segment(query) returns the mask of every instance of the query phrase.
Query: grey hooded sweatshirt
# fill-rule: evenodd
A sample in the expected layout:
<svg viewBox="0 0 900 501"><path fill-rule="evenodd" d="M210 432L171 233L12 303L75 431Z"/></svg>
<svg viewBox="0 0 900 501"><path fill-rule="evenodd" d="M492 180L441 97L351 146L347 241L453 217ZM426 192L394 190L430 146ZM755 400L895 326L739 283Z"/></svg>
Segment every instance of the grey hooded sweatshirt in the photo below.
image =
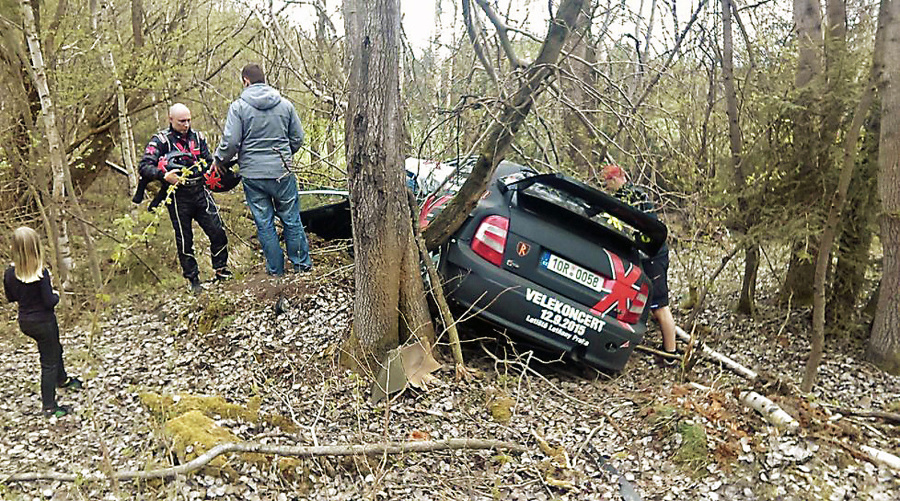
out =
<svg viewBox="0 0 900 501"><path fill-rule="evenodd" d="M241 176L250 179L275 179L283 175L292 164L292 157L300 148L303 143L304 135L299 117L292 103L282 97L278 91L263 82L246 87L239 98L230 105L222 137L214 155L219 162L227 162L237 154Z"/></svg>

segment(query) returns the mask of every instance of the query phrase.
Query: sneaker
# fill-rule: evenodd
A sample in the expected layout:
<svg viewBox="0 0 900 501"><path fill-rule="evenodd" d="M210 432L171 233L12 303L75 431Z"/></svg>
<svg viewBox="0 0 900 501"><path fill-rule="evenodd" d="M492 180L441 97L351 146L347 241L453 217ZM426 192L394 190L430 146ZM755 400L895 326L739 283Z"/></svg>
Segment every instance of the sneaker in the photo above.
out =
<svg viewBox="0 0 900 501"><path fill-rule="evenodd" d="M82 381L77 378L68 377L64 382L57 385L58 388L65 389L80 390L84 387Z"/></svg>
<svg viewBox="0 0 900 501"><path fill-rule="evenodd" d="M677 358L659 357L661 365L665 367L675 367L681 364L682 360L680 356ZM678 355L678 352L668 352L663 350L666 354Z"/></svg>
<svg viewBox="0 0 900 501"><path fill-rule="evenodd" d="M311 267L307 266L302 266L298 264L294 264L292 267L292 272L296 274L311 272Z"/></svg>
<svg viewBox="0 0 900 501"><path fill-rule="evenodd" d="M190 286L191 292L195 295L199 295L203 290L202 286L198 278L193 278L191 279L190 280Z"/></svg>
<svg viewBox="0 0 900 501"><path fill-rule="evenodd" d="M215 271L215 281L223 281L230 280L234 278L234 274L230 270L226 268L222 268Z"/></svg>
<svg viewBox="0 0 900 501"><path fill-rule="evenodd" d="M43 415L47 418L60 418L67 415L71 412L68 407L56 405L58 406L42 410Z"/></svg>

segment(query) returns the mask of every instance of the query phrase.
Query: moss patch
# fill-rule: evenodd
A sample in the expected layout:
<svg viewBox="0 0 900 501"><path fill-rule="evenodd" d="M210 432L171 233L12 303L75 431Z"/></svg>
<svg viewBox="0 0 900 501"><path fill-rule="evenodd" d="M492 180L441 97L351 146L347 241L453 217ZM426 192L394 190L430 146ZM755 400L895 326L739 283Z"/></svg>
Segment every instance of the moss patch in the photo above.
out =
<svg viewBox="0 0 900 501"><path fill-rule="evenodd" d="M510 422L512 415L512 407L515 405L516 401L509 397L504 396L490 399L488 403L488 408L492 417L496 422L504 424Z"/></svg>
<svg viewBox="0 0 900 501"><path fill-rule="evenodd" d="M260 397L252 397L245 406L226 402L221 396L202 396L185 394L177 395L161 395L151 392L140 393L140 400L152 413L164 421L163 432L171 444L173 451L181 463L190 461L207 452L217 445L230 442L241 442L240 438L215 422L213 416L250 422L259 421ZM212 460L203 470L206 474L217 475L223 474L230 475L237 473L228 464L227 454ZM294 476L300 463L293 459L286 458L279 462L279 469L284 472L289 470ZM263 467L269 463L264 455L245 453L240 455L243 460L256 463Z"/></svg>
<svg viewBox="0 0 900 501"><path fill-rule="evenodd" d="M218 425L202 412L198 410L193 410L170 420L165 423L164 430L166 435L172 442L172 447L180 462L184 463L196 458L217 445L223 443L240 441L236 436ZM207 468L212 473L221 472L226 465L227 458L223 455L212 460Z"/></svg>
<svg viewBox="0 0 900 501"><path fill-rule="evenodd" d="M201 303L205 298L207 302L203 306L201 313L196 319L196 331L202 334L206 334L230 324L238 310L237 305L224 295L217 295L215 296L205 295L201 297Z"/></svg>
<svg viewBox="0 0 900 501"><path fill-rule="evenodd" d="M697 424L685 421L678 424L677 431L682 436L682 442L672 459L677 463L681 464L696 472L704 468L709 461L708 459L707 440L705 429L701 426Z"/></svg>
<svg viewBox="0 0 900 501"><path fill-rule="evenodd" d="M176 396L170 395L161 395L151 392L144 392L139 395L142 403L154 414L164 419L169 419L193 411L199 411L203 414L211 417L217 415L225 418L242 420L246 422L256 422L259 418L259 409L261 400L258 396L250 398L246 406L226 402L221 396L209 396L182 394Z"/></svg>

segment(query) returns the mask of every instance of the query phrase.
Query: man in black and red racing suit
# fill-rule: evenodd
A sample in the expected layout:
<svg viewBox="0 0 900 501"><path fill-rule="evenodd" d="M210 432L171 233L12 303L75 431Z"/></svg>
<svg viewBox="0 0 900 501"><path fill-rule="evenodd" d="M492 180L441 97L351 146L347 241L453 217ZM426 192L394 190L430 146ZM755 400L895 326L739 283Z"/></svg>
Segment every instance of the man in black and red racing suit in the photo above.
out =
<svg viewBox="0 0 900 501"><path fill-rule="evenodd" d="M183 276L190 281L191 289L195 294L202 291L199 278L199 271L193 250L192 219L196 221L209 238L212 265L217 281L233 277L227 266L227 237L216 205L210 193L205 186L203 173L213 160L204 136L191 128L191 112L184 104L176 103L169 110L169 127L156 133L146 147L139 166L140 175L150 180L162 180L163 186L177 185L173 196L166 200L166 204L174 229L179 261L183 271Z"/></svg>

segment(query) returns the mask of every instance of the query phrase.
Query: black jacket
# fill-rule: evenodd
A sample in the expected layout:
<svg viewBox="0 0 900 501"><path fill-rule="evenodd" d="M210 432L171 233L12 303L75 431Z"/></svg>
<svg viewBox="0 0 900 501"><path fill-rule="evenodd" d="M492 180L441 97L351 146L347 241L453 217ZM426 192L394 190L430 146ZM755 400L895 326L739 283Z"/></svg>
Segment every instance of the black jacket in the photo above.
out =
<svg viewBox="0 0 900 501"><path fill-rule="evenodd" d="M161 130L152 137L146 147L139 165L139 171L141 176L150 180L158 180L162 181L165 175L173 167L168 164L169 153L188 152L193 159L195 166L200 166L200 160L205 161L207 167L213 162L205 137L201 132L190 129L184 134L177 133L171 126L167 129ZM193 169L189 177L196 178L202 176L203 169Z"/></svg>
<svg viewBox="0 0 900 501"><path fill-rule="evenodd" d="M6 270L4 276L4 288L6 297L9 302L18 302L18 321L41 322L55 320L54 308L59 301L59 296L53 291L49 271L45 268L40 279L34 282L24 283L15 276L14 266L10 266Z"/></svg>
<svg viewBox="0 0 900 501"><path fill-rule="evenodd" d="M627 182L624 186L617 191L614 196L635 208L649 215L655 219L659 219L657 212L657 208L650 196L645 190L629 182ZM669 250L665 242L653 258L655 259L663 255L668 254Z"/></svg>

